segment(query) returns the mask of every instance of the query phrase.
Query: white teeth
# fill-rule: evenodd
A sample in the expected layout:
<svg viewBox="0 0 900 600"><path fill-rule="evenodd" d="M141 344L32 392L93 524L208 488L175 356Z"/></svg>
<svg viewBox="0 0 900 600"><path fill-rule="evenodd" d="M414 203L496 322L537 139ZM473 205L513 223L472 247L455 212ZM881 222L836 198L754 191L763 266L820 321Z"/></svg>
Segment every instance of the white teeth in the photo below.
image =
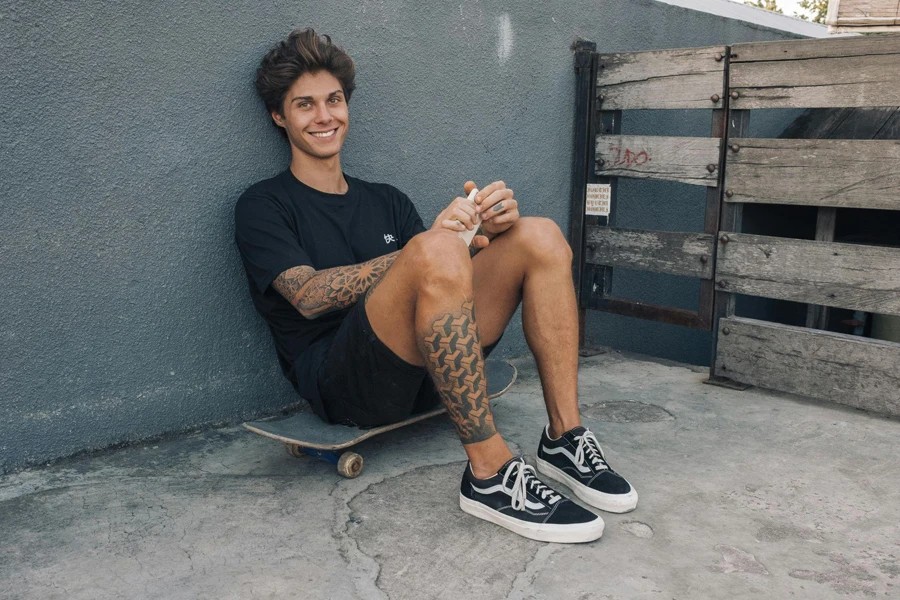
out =
<svg viewBox="0 0 900 600"><path fill-rule="evenodd" d="M333 136L336 132L336 129L328 132L310 132L310 136L311 135L318 138L324 138Z"/></svg>

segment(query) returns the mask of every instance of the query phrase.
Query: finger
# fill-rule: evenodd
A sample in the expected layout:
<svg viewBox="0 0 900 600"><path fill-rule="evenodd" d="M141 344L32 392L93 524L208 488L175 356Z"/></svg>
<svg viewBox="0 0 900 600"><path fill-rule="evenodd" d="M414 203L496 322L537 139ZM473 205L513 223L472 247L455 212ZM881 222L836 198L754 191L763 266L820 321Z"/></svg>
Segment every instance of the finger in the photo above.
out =
<svg viewBox="0 0 900 600"><path fill-rule="evenodd" d="M483 235L477 235L473 238L472 245L473 246L480 249L485 248L490 244L489 238Z"/></svg>
<svg viewBox="0 0 900 600"><path fill-rule="evenodd" d="M519 214L517 210L513 210L501 213L488 221L494 226L506 223L510 223L513 222L519 218Z"/></svg>
<svg viewBox="0 0 900 600"><path fill-rule="evenodd" d="M505 189L494 193L489 197L483 210L486 213L493 214L516 207L518 202L513 197L513 190ZM496 207L501 204L503 205L500 209ZM496 196L496 202L493 200Z"/></svg>
<svg viewBox="0 0 900 600"><path fill-rule="evenodd" d="M497 181L490 184L484 188L479 191L476 195L475 200L476 204L480 204L484 199L497 190L506 189L506 184L502 181Z"/></svg>
<svg viewBox="0 0 900 600"><path fill-rule="evenodd" d="M468 202L465 198L453 205L453 210L460 210L471 216L474 219L477 215L477 207Z"/></svg>
<svg viewBox="0 0 900 600"><path fill-rule="evenodd" d="M456 206L467 204L466 199L462 197L457 197L452 201L451 201L445 209L440 213L438 218L445 219L451 219L454 212Z"/></svg>
<svg viewBox="0 0 900 600"><path fill-rule="evenodd" d="M457 206L452 214L449 218L458 220L467 226L468 229L472 229L479 221L477 217L474 213L474 207L469 207Z"/></svg>
<svg viewBox="0 0 900 600"><path fill-rule="evenodd" d="M460 215L454 215L449 219L458 223L466 229L471 230L477 226L475 224L465 220L464 216Z"/></svg>
<svg viewBox="0 0 900 600"><path fill-rule="evenodd" d="M498 203L507 201L513 199L513 191L505 188L493 192L484 198L478 206L479 212L489 212L489 210Z"/></svg>
<svg viewBox="0 0 900 600"><path fill-rule="evenodd" d="M498 215L508 211L517 209L517 202L514 198L501 196L495 203L493 196L482 205L482 211L479 215L485 220L492 220Z"/></svg>
<svg viewBox="0 0 900 600"><path fill-rule="evenodd" d="M469 180L470 181L466 181L464 185L464 189L466 197L471 193L471 191L477 187L475 183L473 181Z"/></svg>
<svg viewBox="0 0 900 600"><path fill-rule="evenodd" d="M442 228L451 230L457 232L461 232L467 230L466 226L462 224L459 220L451 219L446 219L441 222Z"/></svg>

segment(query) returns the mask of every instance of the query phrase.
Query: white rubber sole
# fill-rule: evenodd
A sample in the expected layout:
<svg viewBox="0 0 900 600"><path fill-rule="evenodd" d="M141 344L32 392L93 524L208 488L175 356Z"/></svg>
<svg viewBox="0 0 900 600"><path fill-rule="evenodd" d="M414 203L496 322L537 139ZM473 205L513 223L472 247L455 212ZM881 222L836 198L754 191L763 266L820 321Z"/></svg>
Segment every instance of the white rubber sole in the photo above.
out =
<svg viewBox="0 0 900 600"><path fill-rule="evenodd" d="M561 525L551 524L542 524L523 522L496 511L476 501L469 499L460 493L460 507L462 511L481 519L494 523L524 537L538 541L558 543L582 543L589 542L599 539L602 535L605 525L604 521L598 515L596 520L586 524Z"/></svg>
<svg viewBox="0 0 900 600"><path fill-rule="evenodd" d="M632 485L629 494L606 494L589 488L572 477L541 458L537 456L536 461L538 471L543 475L567 485L575 494L579 498L588 504L603 511L619 514L629 512L635 509L638 503L638 494Z"/></svg>

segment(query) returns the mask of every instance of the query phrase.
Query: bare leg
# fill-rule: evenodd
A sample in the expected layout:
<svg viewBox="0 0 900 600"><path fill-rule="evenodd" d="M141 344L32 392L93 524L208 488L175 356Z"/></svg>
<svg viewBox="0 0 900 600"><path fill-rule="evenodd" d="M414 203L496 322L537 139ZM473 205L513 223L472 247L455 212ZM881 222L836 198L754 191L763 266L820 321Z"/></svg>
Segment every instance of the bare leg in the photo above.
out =
<svg viewBox="0 0 900 600"><path fill-rule="evenodd" d="M450 381L442 378L447 371L441 352L433 345L441 336L432 339L431 349L422 345L427 337L436 335L437 323L452 324L441 334L463 338L471 335L472 325L463 325L469 320L477 322L478 352L479 373L483 386L483 361L480 357L481 345L494 343L501 335L520 301L523 305L523 327L527 342L536 359L550 423L550 433L553 438L581 424L577 392L578 340L577 308L571 274L572 253L562 233L551 219L523 218L469 262L464 246L446 232L427 232L414 238L367 297L366 313L379 339L407 362L426 365L447 406L446 396L454 397ZM512 456L501 436L485 437L495 427L487 400L479 398L480 388L470 398L455 394L461 408L448 408L478 477L490 476ZM468 309L471 298L475 305Z"/></svg>
<svg viewBox="0 0 900 600"><path fill-rule="evenodd" d="M487 394L482 348L475 313L472 264L465 245L454 232L426 232L413 238L378 284L366 296L366 312L373 329L381 341L407 362L424 365L432 378L466 451L476 477L483 478L493 475L512 455L494 425Z"/></svg>
<svg viewBox="0 0 900 600"><path fill-rule="evenodd" d="M473 260L476 304L479 328L486 343L494 343L507 325L521 298L523 325L526 340L537 362L550 424L550 435L555 437L581 424L578 403L577 379L578 357L578 322L576 301L571 273L572 252L560 229L552 220L540 218L520 218L512 228L497 238Z"/></svg>

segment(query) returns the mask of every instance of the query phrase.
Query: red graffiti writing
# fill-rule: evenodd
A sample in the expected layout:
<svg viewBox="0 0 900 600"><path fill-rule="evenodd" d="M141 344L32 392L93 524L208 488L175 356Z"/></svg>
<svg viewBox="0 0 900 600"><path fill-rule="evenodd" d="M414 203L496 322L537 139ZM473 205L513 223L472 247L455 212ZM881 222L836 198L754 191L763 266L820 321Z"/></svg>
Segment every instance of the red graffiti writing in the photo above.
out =
<svg viewBox="0 0 900 600"><path fill-rule="evenodd" d="M609 168L621 167L630 168L644 165L651 162L651 158L646 150L636 152L628 148L624 148L616 146L611 146L610 150L613 156L612 161L607 161Z"/></svg>

